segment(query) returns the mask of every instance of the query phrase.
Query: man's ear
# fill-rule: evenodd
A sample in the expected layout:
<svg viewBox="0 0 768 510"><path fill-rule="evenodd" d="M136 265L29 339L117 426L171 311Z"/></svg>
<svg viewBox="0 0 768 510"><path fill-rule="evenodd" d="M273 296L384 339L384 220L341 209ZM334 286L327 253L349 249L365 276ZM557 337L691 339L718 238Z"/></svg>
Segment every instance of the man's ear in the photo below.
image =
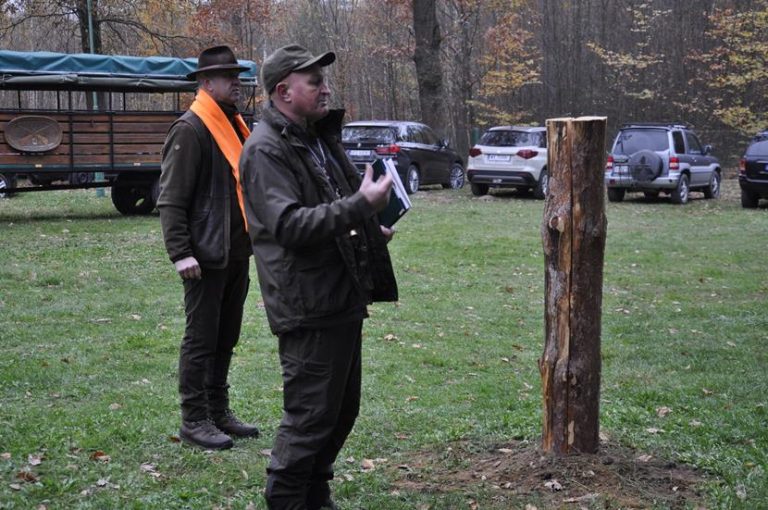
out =
<svg viewBox="0 0 768 510"><path fill-rule="evenodd" d="M290 86L285 82L279 82L275 88L275 92L280 99L284 102L288 103L291 99Z"/></svg>

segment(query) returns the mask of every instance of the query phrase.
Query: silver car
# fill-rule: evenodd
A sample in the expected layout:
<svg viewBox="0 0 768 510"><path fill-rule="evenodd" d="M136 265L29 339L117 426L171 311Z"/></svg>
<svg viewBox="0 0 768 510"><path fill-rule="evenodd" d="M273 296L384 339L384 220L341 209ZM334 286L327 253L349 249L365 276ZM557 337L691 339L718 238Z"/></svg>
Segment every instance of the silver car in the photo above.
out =
<svg viewBox="0 0 768 510"><path fill-rule="evenodd" d="M703 146L689 125L644 123L625 125L620 129L606 162L605 179L609 201L618 202L623 200L626 192L643 192L647 198L656 197L661 193L669 194L673 203L686 204L691 191L702 191L706 198L718 198L720 194L721 168L718 159L711 155L712 148L708 145Z"/></svg>

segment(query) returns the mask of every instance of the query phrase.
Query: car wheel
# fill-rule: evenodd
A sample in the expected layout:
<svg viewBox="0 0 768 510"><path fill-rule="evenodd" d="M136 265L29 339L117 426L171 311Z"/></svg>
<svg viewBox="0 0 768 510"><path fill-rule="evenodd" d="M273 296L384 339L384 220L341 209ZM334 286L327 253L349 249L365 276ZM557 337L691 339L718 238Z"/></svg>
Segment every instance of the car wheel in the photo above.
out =
<svg viewBox="0 0 768 510"><path fill-rule="evenodd" d="M451 166L449 178L450 179L448 183L442 183L442 187L445 189L460 189L464 186L465 180L463 167L459 163L455 163Z"/></svg>
<svg viewBox="0 0 768 510"><path fill-rule="evenodd" d="M663 162L660 156L653 151L649 150L641 150L631 155L629 159L628 165L633 178L638 182L648 182L652 181L661 174L663 167Z"/></svg>
<svg viewBox="0 0 768 510"><path fill-rule="evenodd" d="M743 189L741 191L741 204L743 208L749 208L753 209L758 207L759 201L759 195L751 193Z"/></svg>
<svg viewBox="0 0 768 510"><path fill-rule="evenodd" d="M720 197L721 185L721 176L719 172L715 171L712 175L709 185L704 190L704 197L708 199L717 199Z"/></svg>
<svg viewBox="0 0 768 510"><path fill-rule="evenodd" d="M12 193L4 191L9 188L15 188L17 180L15 175L10 175L0 174L0 199L9 198L14 195Z"/></svg>
<svg viewBox="0 0 768 510"><path fill-rule="evenodd" d="M548 183L549 179L547 169L542 169L540 174L539 179L534 189L534 194L535 198L540 199L544 199L548 192Z"/></svg>
<svg viewBox="0 0 768 510"><path fill-rule="evenodd" d="M688 202L690 189L689 188L689 178L687 174L681 175L677 186L671 194L671 201L676 204L685 204Z"/></svg>
<svg viewBox="0 0 768 510"><path fill-rule="evenodd" d="M487 194L488 192L488 188L489 188L487 184L479 184L471 183L470 187L471 187L472 194L475 196L483 196Z"/></svg>
<svg viewBox="0 0 768 510"><path fill-rule="evenodd" d="M419 190L420 180L420 174L419 169L415 165L411 164L407 170L405 186L407 194L413 194Z"/></svg>
<svg viewBox="0 0 768 510"><path fill-rule="evenodd" d="M622 202L624 198L625 194L625 189L621 188L608 188L607 193L608 191L608 200L611 202Z"/></svg>

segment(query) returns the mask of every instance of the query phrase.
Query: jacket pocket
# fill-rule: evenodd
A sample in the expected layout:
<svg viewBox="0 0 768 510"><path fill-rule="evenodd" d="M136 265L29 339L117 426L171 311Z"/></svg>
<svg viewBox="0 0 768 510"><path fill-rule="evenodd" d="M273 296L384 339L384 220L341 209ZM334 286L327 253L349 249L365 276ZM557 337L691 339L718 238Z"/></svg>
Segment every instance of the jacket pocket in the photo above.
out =
<svg viewBox="0 0 768 510"><path fill-rule="evenodd" d="M351 278L338 250L334 244L314 252L296 256L295 263L297 288L299 290L306 318L317 318L341 312L355 305L354 297L356 293Z"/></svg>
<svg viewBox="0 0 768 510"><path fill-rule="evenodd" d="M194 254L200 263L212 263L216 264L224 262L225 244L223 222L211 221L212 214L211 209L205 209L200 211L196 211L190 219L190 235Z"/></svg>

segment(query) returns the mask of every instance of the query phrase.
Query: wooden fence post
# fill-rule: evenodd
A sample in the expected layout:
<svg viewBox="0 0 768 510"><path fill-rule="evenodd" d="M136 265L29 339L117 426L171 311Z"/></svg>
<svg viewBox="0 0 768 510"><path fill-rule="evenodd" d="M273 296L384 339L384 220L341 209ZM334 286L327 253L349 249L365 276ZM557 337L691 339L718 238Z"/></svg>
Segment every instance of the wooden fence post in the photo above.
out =
<svg viewBox="0 0 768 510"><path fill-rule="evenodd" d="M539 365L542 381L544 415L542 449L546 452L561 455L580 452L595 453L599 445L599 405L601 365L600 352L602 285L606 224L604 208L604 177L606 118L601 117L547 119L549 186L541 230L545 259L545 346Z"/></svg>

